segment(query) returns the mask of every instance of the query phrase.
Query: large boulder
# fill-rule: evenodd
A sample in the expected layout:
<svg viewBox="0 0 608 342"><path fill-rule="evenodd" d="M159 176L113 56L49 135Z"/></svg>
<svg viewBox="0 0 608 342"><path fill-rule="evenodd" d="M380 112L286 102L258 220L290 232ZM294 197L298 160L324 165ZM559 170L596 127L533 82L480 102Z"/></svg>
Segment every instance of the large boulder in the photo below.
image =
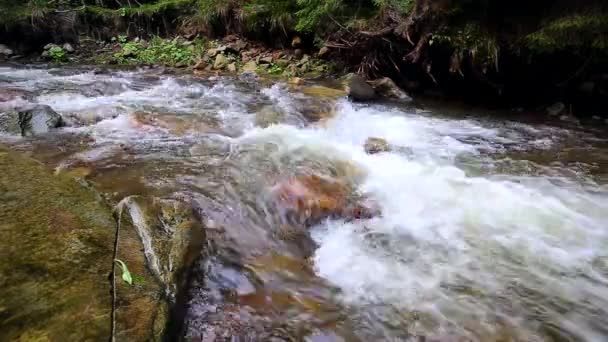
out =
<svg viewBox="0 0 608 342"><path fill-rule="evenodd" d="M355 74L349 74L343 78L343 83L346 91L348 95L352 100L357 101L369 101L375 99L376 94L373 88L366 82L364 78Z"/></svg>
<svg viewBox="0 0 608 342"><path fill-rule="evenodd" d="M0 230L3 234L0 242L0 310L2 317L0 341L104 341L110 336L111 298L108 276L112 267L115 221L110 208L100 200L100 196L63 173L56 175L48 167L12 151L4 150L0 146ZM147 267L139 238L126 219L121 230L117 257L127 265L131 273L144 280L131 287L122 280L119 272L116 276L117 293L116 330L117 340L142 341L160 340L168 307L161 298L165 293Z"/></svg>
<svg viewBox="0 0 608 342"><path fill-rule="evenodd" d="M392 98L397 99L403 101L412 101L412 98L396 85L393 80L387 77L385 77L369 82L374 89L377 94L383 97L388 98Z"/></svg>
<svg viewBox="0 0 608 342"><path fill-rule="evenodd" d="M50 106L44 105L37 105L29 107L21 108L13 111L9 111L4 113L0 113L0 129L10 133L19 134L23 136L29 136L47 133L53 129L61 127L65 125L64 121L61 115L55 112Z"/></svg>

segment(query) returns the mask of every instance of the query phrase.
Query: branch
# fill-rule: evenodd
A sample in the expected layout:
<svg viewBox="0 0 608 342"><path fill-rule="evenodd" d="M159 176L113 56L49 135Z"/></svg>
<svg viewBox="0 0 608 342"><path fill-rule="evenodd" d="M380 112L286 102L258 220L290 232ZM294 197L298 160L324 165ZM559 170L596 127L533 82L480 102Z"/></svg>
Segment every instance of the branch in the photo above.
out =
<svg viewBox="0 0 608 342"><path fill-rule="evenodd" d="M360 34L369 37L378 37L385 36L390 34L394 32L395 27L393 26L388 26L378 31L373 32L367 31L363 31L357 32Z"/></svg>

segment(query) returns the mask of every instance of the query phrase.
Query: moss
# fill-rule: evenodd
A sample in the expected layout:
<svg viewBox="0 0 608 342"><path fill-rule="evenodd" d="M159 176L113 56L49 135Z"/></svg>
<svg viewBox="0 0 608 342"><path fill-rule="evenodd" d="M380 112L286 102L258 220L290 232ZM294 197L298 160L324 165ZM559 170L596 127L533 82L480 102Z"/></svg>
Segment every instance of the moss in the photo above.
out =
<svg viewBox="0 0 608 342"><path fill-rule="evenodd" d="M49 340L56 341L106 340L109 336L111 299L109 293L108 275L112 262L113 233L115 225L110 208L100 202L96 195L65 175L56 176L44 166L19 154L0 148L0 219L1 234L0 247L0 340L15 341ZM119 296L118 327L125 340L147 340L151 336L158 303L159 287L150 279L145 285L130 288L120 283ZM147 273L138 238L127 225L122 235L119 257L126 261L132 271L151 279Z"/></svg>
<svg viewBox="0 0 608 342"><path fill-rule="evenodd" d="M604 10L599 9L596 11L590 11L585 13L571 14L560 17L548 19L541 25L540 29L524 37L523 42L531 51L539 53L546 53L561 50L574 48L581 49L589 48L597 50L602 50L605 54L608 44L608 12Z"/></svg>

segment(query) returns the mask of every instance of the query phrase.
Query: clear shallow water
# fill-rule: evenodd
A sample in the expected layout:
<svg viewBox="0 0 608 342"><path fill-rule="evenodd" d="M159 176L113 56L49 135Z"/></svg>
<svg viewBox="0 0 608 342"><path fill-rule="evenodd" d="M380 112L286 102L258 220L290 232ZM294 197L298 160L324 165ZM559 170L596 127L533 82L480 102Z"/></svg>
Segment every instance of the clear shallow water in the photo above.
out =
<svg viewBox="0 0 608 342"><path fill-rule="evenodd" d="M249 327L255 337L281 326L290 335L352 340L403 340L417 336L452 337L484 341L603 341L608 339L608 145L605 132L573 127L456 115L444 109L418 115L415 108L393 104L353 104L345 99L321 100L304 95L300 89L249 79L166 75L153 71L98 73L94 72L0 68L0 85L33 91L32 99L0 103L0 110L30 101L49 105L71 122L71 126L50 135L27 140L2 134L6 143L64 171L82 167L90 169L87 178L95 187L114 196L116 201L127 195L167 196L187 194L196 204L216 246L211 257L201 258L199 276L190 289L184 333L193 338ZM356 190L379 205L383 215L365 221L328 220L309 229L316 246L310 253L295 242L276 237L277 221L265 208L263 194L280 179L304 172L337 175L355 184ZM392 152L369 155L362 148L368 137L384 137L393 147ZM332 113L320 122L309 122L310 113ZM270 111L274 125L260 124ZM225 296L226 287L237 296Z"/></svg>

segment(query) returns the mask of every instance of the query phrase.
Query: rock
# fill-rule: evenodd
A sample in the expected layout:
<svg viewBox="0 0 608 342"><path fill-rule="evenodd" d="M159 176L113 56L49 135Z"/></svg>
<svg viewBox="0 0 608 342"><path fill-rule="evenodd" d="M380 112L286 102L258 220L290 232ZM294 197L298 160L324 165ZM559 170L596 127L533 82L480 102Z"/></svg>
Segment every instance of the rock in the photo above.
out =
<svg viewBox="0 0 608 342"><path fill-rule="evenodd" d="M194 70L204 70L206 68L207 64L203 59L199 59L195 64L193 67Z"/></svg>
<svg viewBox="0 0 608 342"><path fill-rule="evenodd" d="M573 116L565 114L564 114L559 117L559 119L562 121L567 122L578 123L578 119L577 119Z"/></svg>
<svg viewBox="0 0 608 342"><path fill-rule="evenodd" d="M385 139L373 137L369 137L366 141L364 145L364 148L367 154L373 154L390 151L390 145Z"/></svg>
<svg viewBox="0 0 608 342"><path fill-rule="evenodd" d="M242 40L237 40L237 41L230 44L226 46L226 51L232 52L233 53L238 54L242 51L246 49L248 45L247 42L246 42Z"/></svg>
<svg viewBox="0 0 608 342"><path fill-rule="evenodd" d="M296 49L294 52L294 57L297 59L301 59L304 54L302 49Z"/></svg>
<svg viewBox="0 0 608 342"><path fill-rule="evenodd" d="M561 102L556 102L556 103L550 106L546 109L547 113L552 116L557 116L563 113L566 108L565 104Z"/></svg>
<svg viewBox="0 0 608 342"><path fill-rule="evenodd" d="M206 55L210 57L216 57L218 55L219 51L215 48L210 48L212 49L207 50Z"/></svg>
<svg viewBox="0 0 608 342"><path fill-rule="evenodd" d="M75 50L73 46L69 43L65 43L64 45L63 43L62 49L67 52L70 53L76 52L75 51Z"/></svg>
<svg viewBox="0 0 608 342"><path fill-rule="evenodd" d="M0 88L0 102L6 102L18 99L31 99L34 95L33 93L26 90L21 89L17 88Z"/></svg>
<svg viewBox="0 0 608 342"><path fill-rule="evenodd" d="M230 72L235 72L237 71L237 67L236 63L231 63L227 65L227 70Z"/></svg>
<svg viewBox="0 0 608 342"><path fill-rule="evenodd" d="M292 77L288 82L289 84L296 85L301 85L305 82L304 81L302 78L298 77Z"/></svg>
<svg viewBox="0 0 608 342"><path fill-rule="evenodd" d="M218 70L223 69L227 66L228 62L228 59L222 54L218 54L215 59L214 66L213 64L213 69Z"/></svg>
<svg viewBox="0 0 608 342"><path fill-rule="evenodd" d="M299 48L302 44L302 40L299 36L295 36L292 40L291 45L294 48Z"/></svg>
<svg viewBox="0 0 608 342"><path fill-rule="evenodd" d="M275 64L283 68L287 67L290 63L288 60L284 59L279 59L275 61Z"/></svg>
<svg viewBox="0 0 608 342"><path fill-rule="evenodd" d="M276 205L280 215L286 219L289 224L300 224L311 225L329 217L342 218L348 220L372 217L378 215L378 210L370 203L352 203L353 189L346 183L337 179L313 174L294 177L273 186L270 191L270 196Z"/></svg>
<svg viewBox="0 0 608 342"><path fill-rule="evenodd" d="M142 130L152 130L160 128L178 136L182 136L189 133L206 134L217 134L221 135L225 134L218 126L216 122L203 121L198 118L190 118L171 113L158 113L139 111L131 114L129 117L131 125Z"/></svg>
<svg viewBox="0 0 608 342"><path fill-rule="evenodd" d="M259 59L260 64L271 64L273 61L273 57L271 56L266 56L261 58L260 57L260 61Z"/></svg>
<svg viewBox="0 0 608 342"><path fill-rule="evenodd" d="M43 48L45 50L50 50L50 49L55 47L59 47L59 46L53 43L48 43L50 44L46 44Z"/></svg>
<svg viewBox="0 0 608 342"><path fill-rule="evenodd" d="M252 60L248 62L242 67L243 72L254 72L256 71L258 66L256 62L253 60Z"/></svg>
<svg viewBox="0 0 608 342"><path fill-rule="evenodd" d="M5 341L33 340L64 341L106 340L109 332L109 313L111 309L108 281L112 260L115 221L110 208L88 187L84 187L66 174L55 174L44 165L18 153L0 150L0 201L4 213L1 225L0 260L9 261L0 263L0 297L3 319L1 335ZM121 305L116 317L117 336L129 336L128 340L147 341L160 338L165 321L163 310L169 310L167 305L157 299L164 293L154 277L148 272L139 238L129 223L123 222L119 245L120 259L124 261L131 272L146 280L134 286L125 285L117 273L117 301Z"/></svg>
<svg viewBox="0 0 608 342"><path fill-rule="evenodd" d="M309 63L305 63L299 66L299 70L303 73L306 73L310 71L310 65Z"/></svg>
<svg viewBox="0 0 608 342"><path fill-rule="evenodd" d="M305 64L309 63L310 59L310 56L308 55L304 55L299 61L297 65L300 66L304 65Z"/></svg>
<svg viewBox="0 0 608 342"><path fill-rule="evenodd" d="M15 111L4 113L0 118L0 129L4 130L10 133L19 134L23 136L28 136L47 133L51 130L57 128L64 126L63 118L50 107L46 105L34 105L36 106L18 109Z"/></svg>
<svg viewBox="0 0 608 342"><path fill-rule="evenodd" d="M344 86L347 93L350 98L355 101L369 101L374 99L376 95L374 89L361 77L355 74L350 74L345 76L344 81Z"/></svg>
<svg viewBox="0 0 608 342"><path fill-rule="evenodd" d="M330 50L328 47L324 46L319 50L318 55L319 58L323 58L329 54Z"/></svg>
<svg viewBox="0 0 608 342"><path fill-rule="evenodd" d="M315 97L328 98L334 99L348 95L346 94L348 93L341 89L336 89L323 86L311 86L303 89L302 88L302 92L307 95Z"/></svg>
<svg viewBox="0 0 608 342"><path fill-rule="evenodd" d="M3 44L0 44L0 55L10 56L14 54L14 51L7 46Z"/></svg>
<svg viewBox="0 0 608 342"><path fill-rule="evenodd" d="M275 109L273 106L265 106L255 113L255 125L264 128L271 126L271 125L280 123L281 119L283 119L283 114Z"/></svg>
<svg viewBox="0 0 608 342"><path fill-rule="evenodd" d="M387 77L379 79L369 82L372 87L373 87L375 92L379 95L386 98L393 98L398 99L404 101L412 101L412 98L409 96L394 83L393 80Z"/></svg>

